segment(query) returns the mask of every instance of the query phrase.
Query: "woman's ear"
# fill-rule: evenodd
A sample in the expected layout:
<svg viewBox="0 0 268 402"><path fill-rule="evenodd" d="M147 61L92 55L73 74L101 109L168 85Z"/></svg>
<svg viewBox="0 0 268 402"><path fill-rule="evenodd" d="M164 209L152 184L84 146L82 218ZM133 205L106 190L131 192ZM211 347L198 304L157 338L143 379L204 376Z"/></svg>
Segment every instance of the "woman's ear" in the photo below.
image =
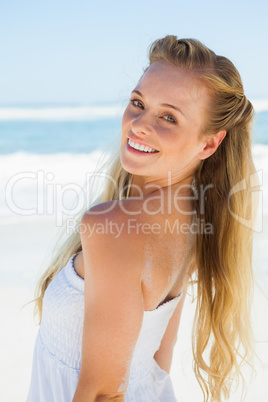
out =
<svg viewBox="0 0 268 402"><path fill-rule="evenodd" d="M212 155L217 149L221 142L222 142L226 135L226 131L224 130L225 131L221 131L211 137L206 141L205 145L199 155L201 160L205 159Z"/></svg>

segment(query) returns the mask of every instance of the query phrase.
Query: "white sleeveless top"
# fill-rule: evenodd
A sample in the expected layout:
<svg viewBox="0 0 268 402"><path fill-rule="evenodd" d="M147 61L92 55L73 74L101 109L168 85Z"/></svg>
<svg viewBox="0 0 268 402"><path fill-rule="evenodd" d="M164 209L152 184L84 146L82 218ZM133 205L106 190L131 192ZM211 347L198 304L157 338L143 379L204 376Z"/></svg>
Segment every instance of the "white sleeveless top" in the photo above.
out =
<svg viewBox="0 0 268 402"><path fill-rule="evenodd" d="M42 321L38 333L35 346L30 387L28 395L27 402L71 402L76 389L81 365L81 353L84 312L84 280L75 272L73 262L76 254L74 254L63 269L59 272L49 285L44 295ZM131 364L129 384L125 398L125 402L176 402L170 375L159 367L153 356L158 349L170 319L182 295L180 295L161 305L157 309L150 311L145 311L141 330L135 348Z"/></svg>

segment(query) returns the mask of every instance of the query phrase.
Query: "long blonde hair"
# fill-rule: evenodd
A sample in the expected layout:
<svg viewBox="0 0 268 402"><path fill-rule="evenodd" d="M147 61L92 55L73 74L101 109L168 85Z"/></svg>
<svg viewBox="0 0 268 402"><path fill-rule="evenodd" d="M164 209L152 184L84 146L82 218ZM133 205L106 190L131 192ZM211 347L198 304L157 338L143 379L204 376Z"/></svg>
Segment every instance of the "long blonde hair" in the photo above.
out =
<svg viewBox="0 0 268 402"><path fill-rule="evenodd" d="M253 107L245 96L240 76L233 64L227 58L217 55L198 41L191 39L178 39L174 36L167 36L151 44L149 55L149 65L157 61L164 61L174 66L192 71L197 79L207 88L210 98L210 103L202 133L203 136L226 130L227 134L222 143L214 154L202 162L195 173L194 186L197 192L201 188L208 188L205 194L205 208L201 208L199 200L193 201L193 206L196 211L196 218L213 225L213 235L199 232L195 238L194 258L197 278L197 303L193 331L193 349L195 374L204 394L204 400L208 401L209 397L215 401L219 401L222 395L229 396L232 379L241 375L241 362L250 359L253 341L250 319L250 310L253 292L252 255L252 242L253 206L251 200L250 179L255 172L251 151L251 126L253 115ZM81 250L81 243L78 230L72 234L58 251L53 261L38 283L36 295L37 299L36 306L41 318L43 297L48 284L63 267L71 256ZM119 155L113 156L109 174L115 179L116 187L109 180L103 193L95 203L108 201L125 197L132 180L132 175L125 171L121 165Z"/></svg>

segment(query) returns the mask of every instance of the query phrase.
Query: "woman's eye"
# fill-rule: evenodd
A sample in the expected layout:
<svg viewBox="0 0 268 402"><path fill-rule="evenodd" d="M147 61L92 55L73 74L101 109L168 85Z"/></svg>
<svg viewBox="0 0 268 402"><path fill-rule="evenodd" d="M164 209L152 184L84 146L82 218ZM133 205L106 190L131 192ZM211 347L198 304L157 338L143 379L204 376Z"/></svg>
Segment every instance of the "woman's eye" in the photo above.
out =
<svg viewBox="0 0 268 402"><path fill-rule="evenodd" d="M139 108L143 108L143 104L138 100L134 99L132 100L131 101L132 105Z"/></svg>
<svg viewBox="0 0 268 402"><path fill-rule="evenodd" d="M167 115L163 117L165 118L164 119L171 123L177 123L177 122L171 115Z"/></svg>

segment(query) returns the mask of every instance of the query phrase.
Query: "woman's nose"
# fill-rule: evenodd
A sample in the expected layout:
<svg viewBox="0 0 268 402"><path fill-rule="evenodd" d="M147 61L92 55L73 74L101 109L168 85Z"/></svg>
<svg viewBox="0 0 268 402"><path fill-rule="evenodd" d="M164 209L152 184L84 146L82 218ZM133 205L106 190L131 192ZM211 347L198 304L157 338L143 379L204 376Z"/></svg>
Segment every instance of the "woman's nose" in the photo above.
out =
<svg viewBox="0 0 268 402"><path fill-rule="evenodd" d="M145 113L141 113L140 115L135 118L132 122L131 126L133 133L138 134L148 135L152 134L153 130L153 126L152 117Z"/></svg>

